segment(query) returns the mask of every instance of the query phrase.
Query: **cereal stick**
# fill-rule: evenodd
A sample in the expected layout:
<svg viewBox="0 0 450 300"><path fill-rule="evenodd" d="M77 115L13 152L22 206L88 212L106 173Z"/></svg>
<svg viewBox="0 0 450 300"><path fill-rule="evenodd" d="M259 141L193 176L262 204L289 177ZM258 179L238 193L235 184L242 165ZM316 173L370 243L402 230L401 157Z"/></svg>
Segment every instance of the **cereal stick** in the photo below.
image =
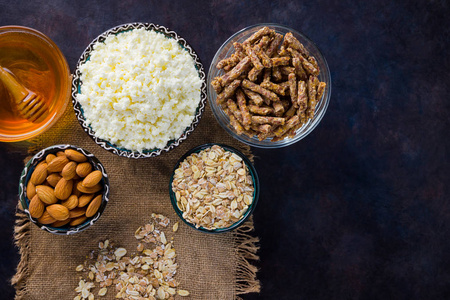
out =
<svg viewBox="0 0 450 300"><path fill-rule="evenodd" d="M244 46L247 45L249 45L253 43L262 37L262 36L267 35L271 33L271 30L267 27L263 27L263 28L259 30L253 34L243 42Z"/></svg>
<svg viewBox="0 0 450 300"><path fill-rule="evenodd" d="M296 73L299 78L299 79L303 80L307 80L307 75L305 71L299 58L298 57L294 57L293 59L292 57L292 63L295 69Z"/></svg>
<svg viewBox="0 0 450 300"><path fill-rule="evenodd" d="M286 89L287 88L269 81L264 81L259 85L262 87L272 91L279 95L284 96L286 95L285 91Z"/></svg>
<svg viewBox="0 0 450 300"><path fill-rule="evenodd" d="M234 43L233 44L235 51L235 53L241 60L246 57L245 50L241 43L236 42Z"/></svg>
<svg viewBox="0 0 450 300"><path fill-rule="evenodd" d="M242 59L231 71L221 77L222 85L223 86L225 86L237 78L250 67L251 63L250 58L246 58Z"/></svg>
<svg viewBox="0 0 450 300"><path fill-rule="evenodd" d="M278 67L273 67L272 70L272 77L273 77L275 81L281 81L282 79L282 75L280 71L280 68Z"/></svg>
<svg viewBox="0 0 450 300"><path fill-rule="evenodd" d="M289 85L289 89L292 105L293 103L293 107L298 107L298 102L297 87L296 76L294 73L290 73L288 77L289 81L288 80Z"/></svg>
<svg viewBox="0 0 450 300"><path fill-rule="evenodd" d="M247 97L255 103L255 105L261 106L262 105L264 101L262 97L259 94L247 89L243 88L242 90L243 90Z"/></svg>
<svg viewBox="0 0 450 300"><path fill-rule="evenodd" d="M262 70L264 67L257 55L254 49L249 46L248 45L245 49L248 56L250 58L254 68L258 70Z"/></svg>
<svg viewBox="0 0 450 300"><path fill-rule="evenodd" d="M306 92L306 82L304 81L299 81L298 84L298 102L299 110L300 112L304 112L306 110L307 106L307 100L308 100Z"/></svg>
<svg viewBox="0 0 450 300"><path fill-rule="evenodd" d="M282 106L281 102L273 102L272 105L274 109L274 112L275 116L282 116L282 114L283 114L285 110L283 104Z"/></svg>
<svg viewBox="0 0 450 300"><path fill-rule="evenodd" d="M308 80L307 86L308 94L309 101L308 104L307 114L309 118L312 118L314 116L316 104L317 103L316 98L316 92L317 94L315 83L315 76L310 76Z"/></svg>
<svg viewBox="0 0 450 300"><path fill-rule="evenodd" d="M272 62L270 58L261 50L257 52L257 54L261 60L262 63L265 68L271 68L272 66Z"/></svg>
<svg viewBox="0 0 450 300"><path fill-rule="evenodd" d="M215 79L211 81L212 88L213 87L217 94L221 92L222 90L222 86L219 79L218 78L220 77L215 77L217 78L213 78Z"/></svg>
<svg viewBox="0 0 450 300"><path fill-rule="evenodd" d="M248 130L244 130L243 134L251 138L256 135L257 135L257 132L253 131L255 130L250 129Z"/></svg>
<svg viewBox="0 0 450 300"><path fill-rule="evenodd" d="M290 95L289 85L289 81L283 81L285 82L281 82L278 84L286 89L285 91L285 95L288 96Z"/></svg>
<svg viewBox="0 0 450 300"><path fill-rule="evenodd" d="M316 96L317 101L320 101L324 93L325 87L326 87L326 83L325 82L321 82L318 84L317 91L317 98Z"/></svg>
<svg viewBox="0 0 450 300"><path fill-rule="evenodd" d="M249 73L248 75L248 79L253 82L256 81L259 75L264 69L260 69L252 68Z"/></svg>
<svg viewBox="0 0 450 300"><path fill-rule="evenodd" d="M262 132L257 135L259 141L262 141L268 138L269 138L272 133L273 132L266 133L262 133Z"/></svg>
<svg viewBox="0 0 450 300"><path fill-rule="evenodd" d="M284 37L290 47L298 51L307 57L309 56L309 54L305 47L295 38L291 32L287 33Z"/></svg>
<svg viewBox="0 0 450 300"><path fill-rule="evenodd" d="M234 54L232 54L231 57L223 59L217 63L216 67L217 69L221 69L225 67L225 66L229 66L234 67L240 60L238 56Z"/></svg>
<svg viewBox="0 0 450 300"><path fill-rule="evenodd" d="M289 119L286 123L285 125L279 127L275 130L274 131L275 136L279 137L280 136L284 134L288 131L294 126L298 124L299 124L300 120L299 121L299 116L295 115Z"/></svg>
<svg viewBox="0 0 450 300"><path fill-rule="evenodd" d="M249 105L248 108L251 113L259 115L267 115L272 114L274 113L274 109L270 107L264 106L266 107L263 107L255 105Z"/></svg>
<svg viewBox="0 0 450 300"><path fill-rule="evenodd" d="M242 125L243 123L245 129L248 130L251 123L251 117L248 108L246 104L246 99L244 94L241 89L239 89L236 91L237 103L238 104L242 117Z"/></svg>
<svg viewBox="0 0 450 300"><path fill-rule="evenodd" d="M217 96L216 100L218 104L222 104L225 100L226 99L232 96L237 88L241 84L241 80L234 80L230 85L226 86L222 92Z"/></svg>
<svg viewBox="0 0 450 300"><path fill-rule="evenodd" d="M242 86L255 92L272 101L277 102L275 101L280 101L279 97L274 93L252 82L245 79L242 82Z"/></svg>
<svg viewBox="0 0 450 300"><path fill-rule="evenodd" d="M276 117L258 116L252 116L251 119L253 124L263 124L280 125L284 125L285 123L285 118Z"/></svg>
<svg viewBox="0 0 450 300"><path fill-rule="evenodd" d="M239 135L243 133L244 133L244 129L239 122L235 117L229 110L230 109L225 109L224 111L227 115L229 117L230 121L231 124Z"/></svg>
<svg viewBox="0 0 450 300"><path fill-rule="evenodd" d="M284 67L280 67L281 74L287 76L289 76L290 73L294 73L295 72L295 68L287 66L282 66Z"/></svg>
<svg viewBox="0 0 450 300"><path fill-rule="evenodd" d="M268 124L264 124L260 125L252 124L251 127L251 129L257 132L264 133L269 133L271 132L272 126Z"/></svg>
<svg viewBox="0 0 450 300"><path fill-rule="evenodd" d="M234 116L241 124L242 122L242 115L238 108L236 104L232 99L228 99L226 103L227 103L227 108Z"/></svg>
<svg viewBox="0 0 450 300"><path fill-rule="evenodd" d="M313 56L309 56L308 59L308 60L318 71L319 74L320 70L318 64L316 60Z"/></svg>
<svg viewBox="0 0 450 300"><path fill-rule="evenodd" d="M285 66L289 65L290 59L290 57L274 57L276 58L271 58L272 66L276 67L277 66Z"/></svg>
<svg viewBox="0 0 450 300"><path fill-rule="evenodd" d="M275 37L271 43L266 51L266 53L268 57L272 57L277 51L277 50L281 43L283 39L283 35L276 33L275 32Z"/></svg>
<svg viewBox="0 0 450 300"><path fill-rule="evenodd" d="M270 81L271 77L271 69L266 69L268 68L264 69L263 79L263 83L264 82Z"/></svg>
<svg viewBox="0 0 450 300"><path fill-rule="evenodd" d="M264 35L266 36L263 36L257 45L258 48L262 50L265 50L268 46L270 41L270 37L268 35Z"/></svg>
<svg viewBox="0 0 450 300"><path fill-rule="evenodd" d="M319 70L313 66L310 62L301 55L300 54L299 58L302 63L302 64L304 68L309 74L313 75L317 75L319 74Z"/></svg>
<svg viewBox="0 0 450 300"><path fill-rule="evenodd" d="M286 111L286 114L285 112L284 117L289 118L295 115L295 113L299 110L293 105L292 104L288 111Z"/></svg>

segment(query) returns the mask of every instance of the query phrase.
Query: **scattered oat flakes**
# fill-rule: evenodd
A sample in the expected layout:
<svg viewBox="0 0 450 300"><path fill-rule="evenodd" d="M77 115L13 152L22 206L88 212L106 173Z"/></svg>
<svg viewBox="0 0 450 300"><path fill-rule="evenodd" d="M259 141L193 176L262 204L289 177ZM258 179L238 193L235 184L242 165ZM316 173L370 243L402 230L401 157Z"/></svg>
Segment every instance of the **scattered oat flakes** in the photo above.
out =
<svg viewBox="0 0 450 300"><path fill-rule="evenodd" d="M169 218L159 214L152 214L152 219L150 223L140 227L135 231L135 236L138 241L137 249L139 253L130 255L125 248L115 246L108 239L99 243L99 250L91 251L88 256L89 260L83 264L76 267L77 272L86 271L86 279L81 279L78 286L75 290L78 294L73 300L94 299L94 295L90 289L95 289L94 280L99 288L98 296L104 296L108 291L107 287L114 286L116 291L115 297L123 299L174 299L179 284L174 278L178 268L176 260L176 252L173 246L173 236L169 237L165 234L172 234L176 231L164 233L162 230L170 224ZM178 295L190 295L186 290L179 290Z"/></svg>

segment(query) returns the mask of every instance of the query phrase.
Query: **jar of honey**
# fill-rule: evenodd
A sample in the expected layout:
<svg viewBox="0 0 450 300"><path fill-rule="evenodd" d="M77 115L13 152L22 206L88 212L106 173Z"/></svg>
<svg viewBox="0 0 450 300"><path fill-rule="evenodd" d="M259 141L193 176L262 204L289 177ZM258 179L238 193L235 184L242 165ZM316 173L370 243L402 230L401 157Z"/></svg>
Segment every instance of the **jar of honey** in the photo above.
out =
<svg viewBox="0 0 450 300"><path fill-rule="evenodd" d="M0 28L0 66L12 74L21 85L41 96L48 110L46 116L37 122L33 122L25 118L18 113L11 93L5 85L0 81L0 141L11 142L25 140L35 136L50 128L64 113L70 98L71 74L66 59L54 42L40 32L30 28L18 26L5 26Z"/></svg>

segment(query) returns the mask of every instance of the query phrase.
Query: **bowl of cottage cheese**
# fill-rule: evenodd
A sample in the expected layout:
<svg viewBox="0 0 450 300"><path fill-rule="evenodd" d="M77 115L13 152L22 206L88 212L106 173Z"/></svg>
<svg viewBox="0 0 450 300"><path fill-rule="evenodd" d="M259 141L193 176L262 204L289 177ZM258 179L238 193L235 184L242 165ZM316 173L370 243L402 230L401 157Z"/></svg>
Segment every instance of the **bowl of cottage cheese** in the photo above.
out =
<svg viewBox="0 0 450 300"><path fill-rule="evenodd" d="M147 23L131 23L115 27L103 33L91 42L79 59L72 82L72 100L77 119L89 136L99 145L105 149L120 156L132 158L143 158L157 156L178 146L195 129L206 106L206 77L203 66L197 54L184 38L163 26Z"/></svg>

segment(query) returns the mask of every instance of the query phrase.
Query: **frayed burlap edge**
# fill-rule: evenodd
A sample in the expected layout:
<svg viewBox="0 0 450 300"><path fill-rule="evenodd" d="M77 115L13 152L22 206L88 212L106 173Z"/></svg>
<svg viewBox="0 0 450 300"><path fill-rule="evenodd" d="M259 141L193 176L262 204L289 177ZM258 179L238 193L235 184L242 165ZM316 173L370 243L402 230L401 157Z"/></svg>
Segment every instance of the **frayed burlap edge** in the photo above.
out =
<svg viewBox="0 0 450 300"><path fill-rule="evenodd" d="M19 248L20 260L17 269L16 273L11 280L11 284L15 287L16 291L15 299L18 300L24 299L27 294L27 287L26 283L29 276L29 268L28 270L30 250L29 246L30 234L30 229L31 223L28 218L26 214L21 211L20 203L17 209L16 216L16 220L14 230L14 235L15 245Z"/></svg>

